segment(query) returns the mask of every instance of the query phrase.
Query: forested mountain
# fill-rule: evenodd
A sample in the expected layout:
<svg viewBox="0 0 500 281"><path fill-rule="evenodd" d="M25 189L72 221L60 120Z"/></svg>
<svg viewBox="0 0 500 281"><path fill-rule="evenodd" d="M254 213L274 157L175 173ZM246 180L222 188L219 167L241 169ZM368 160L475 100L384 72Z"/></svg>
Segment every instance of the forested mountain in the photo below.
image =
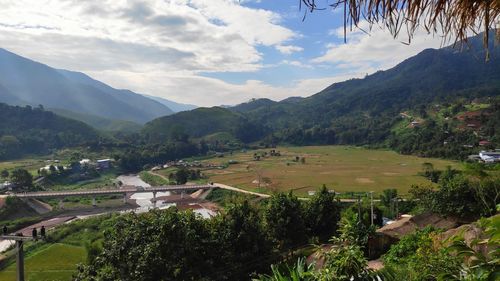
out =
<svg viewBox="0 0 500 281"><path fill-rule="evenodd" d="M43 108L39 108L12 106L0 103L0 159L20 156L24 154L37 154L49 152L51 150L66 147L75 147L90 142L95 142L99 140L99 134L91 127L81 122L59 116L52 112L45 111Z"/></svg>
<svg viewBox="0 0 500 281"><path fill-rule="evenodd" d="M237 105L229 108L231 111L240 112L242 113L249 112L256 109L267 107L269 107L276 104L277 102L264 98L260 98L262 99L255 99L248 102Z"/></svg>
<svg viewBox="0 0 500 281"><path fill-rule="evenodd" d="M36 106L40 104L47 108L60 108L80 113L96 115L107 118L144 123L158 117L174 113L169 108L158 102L127 90L117 90L82 73L55 69L48 66L22 57L0 48L0 101L13 105L29 105Z"/></svg>
<svg viewBox="0 0 500 281"><path fill-rule="evenodd" d="M440 49L426 49L417 55L406 60L389 70L377 72L362 79L353 79L331 85L322 91L307 98L294 98L276 102L265 99L258 99L229 109L242 115L247 124L252 124L256 136L268 131L266 143L319 144L387 144L387 140L399 151L398 135L402 130L395 132L401 121L400 112L416 112L415 118L429 119L422 127L411 131L409 135L416 134L430 124L435 124L437 120L428 114L435 111L434 106L448 107L458 103L470 102L475 99L483 99L500 96L500 48L491 45L491 60L486 63L482 41L480 34L470 39L466 48L448 47ZM206 131L198 129L207 127L205 120L213 119L212 112L208 111L202 117L195 111L184 113L181 119L190 119L190 124L177 123L179 128L184 128L186 133L199 137ZM465 129L456 133L463 136L454 135L451 122L445 129L442 123L432 128L433 132L450 129L449 135L426 134L436 142L441 144L450 141L466 145L473 140ZM497 106L494 99L488 101L490 109L485 118L494 118ZM483 135L496 143L500 132L491 129ZM238 128L223 126L215 128L210 126L215 129L233 133ZM153 121L157 133L165 130L168 126L161 126L159 122ZM403 150L408 153L421 152L418 146ZM176 115L161 120L176 120ZM445 153L453 155L455 151L451 150ZM476 133L476 141L481 135ZM433 155L433 153L421 153L425 155ZM227 122L228 126L235 125Z"/></svg>
<svg viewBox="0 0 500 281"><path fill-rule="evenodd" d="M163 141L169 139L180 139L189 137L193 137L197 138L220 132L229 132L241 140L249 142L254 141L263 136L262 127L249 122L247 118L239 113L236 113L224 108L217 107L211 108L198 108L191 111L181 112L177 114L156 119L146 124L142 131L149 140L154 141Z"/></svg>

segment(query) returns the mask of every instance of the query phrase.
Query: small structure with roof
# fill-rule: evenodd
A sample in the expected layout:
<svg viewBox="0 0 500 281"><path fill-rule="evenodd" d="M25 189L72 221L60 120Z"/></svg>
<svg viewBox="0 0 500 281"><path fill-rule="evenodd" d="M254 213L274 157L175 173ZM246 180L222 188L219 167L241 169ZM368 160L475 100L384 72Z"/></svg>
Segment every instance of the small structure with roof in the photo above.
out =
<svg viewBox="0 0 500 281"><path fill-rule="evenodd" d="M102 160L97 160L97 167L100 169L109 169L111 166L111 161L113 160L109 159L100 159Z"/></svg>
<svg viewBox="0 0 500 281"><path fill-rule="evenodd" d="M491 163L500 162L500 151L481 151L479 154L480 159L486 163Z"/></svg>

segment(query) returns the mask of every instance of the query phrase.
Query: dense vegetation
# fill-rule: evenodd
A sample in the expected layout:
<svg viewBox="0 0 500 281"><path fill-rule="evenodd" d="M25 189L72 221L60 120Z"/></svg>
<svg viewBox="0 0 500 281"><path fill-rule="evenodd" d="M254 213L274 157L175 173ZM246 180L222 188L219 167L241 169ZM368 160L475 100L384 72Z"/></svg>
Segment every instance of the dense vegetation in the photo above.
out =
<svg viewBox="0 0 500 281"><path fill-rule="evenodd" d="M249 280L252 276L257 280L464 280L492 280L498 272L498 215L482 221L477 225L484 233L482 243L488 244L488 255L457 234L451 242L441 237L442 230L427 228L404 237L383 256L386 269L375 271L367 267L369 240L375 229L365 215L368 211L366 207L351 206L343 210L333 195L324 188L309 201L302 201L291 194L276 194L267 200L257 204L244 200L229 204L221 214L209 220L202 219L191 212L179 212L174 208L142 214L130 214L118 216L111 227L106 228L101 245L96 243L86 265L81 265L76 280ZM322 257L324 262L320 269L315 269L314 264L306 265L302 257L315 251ZM456 205L449 208L447 215L459 216L463 209ZM440 203L451 206L457 198L442 197ZM323 243L329 241L328 247L311 247L311 243ZM482 204L479 200L472 202L467 205L473 209ZM491 206L489 213L494 215L496 206ZM268 271L271 263L277 264Z"/></svg>
<svg viewBox="0 0 500 281"><path fill-rule="evenodd" d="M0 103L0 138L0 159L18 157L25 154L46 153L52 150L67 147L73 147L92 142L97 143L100 137L96 131L87 125L81 122L61 117L51 112L45 111L42 107L33 108L29 106L24 107L10 106Z"/></svg>
<svg viewBox="0 0 500 281"><path fill-rule="evenodd" d="M77 280L247 280L251 273L267 271L269 263L280 261L284 254L307 245L309 240L315 237L330 237L336 233L336 223L340 216L340 208L333 195L324 189L309 202L302 202L292 195L279 194L272 197L260 207L245 201L231 205L220 215L210 220L204 220L189 212L180 212L174 209L163 211L155 211L144 214L130 214L118 217L114 227L106 232L101 253L86 266L82 267ZM313 217L317 219L309 221L305 220Z"/></svg>

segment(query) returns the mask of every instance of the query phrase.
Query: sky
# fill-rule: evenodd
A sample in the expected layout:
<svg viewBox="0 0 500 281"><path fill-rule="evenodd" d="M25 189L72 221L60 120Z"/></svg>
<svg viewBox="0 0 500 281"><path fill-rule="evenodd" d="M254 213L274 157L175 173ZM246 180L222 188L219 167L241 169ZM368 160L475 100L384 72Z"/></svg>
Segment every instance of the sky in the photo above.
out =
<svg viewBox="0 0 500 281"><path fill-rule="evenodd" d="M370 27L363 21L358 29L349 29L344 43L343 22L343 11L327 8L333 0L317 1L318 5L327 9L307 13L304 20L304 9L299 9L299 0L85 0L0 0L0 47L53 67L83 72L114 87L200 106L233 105L255 98L268 98L279 101L291 96L310 96L336 82L363 77L374 72L387 69L427 48L440 48L442 39L419 30L408 46L406 36L394 39L388 31L378 26Z"/></svg>

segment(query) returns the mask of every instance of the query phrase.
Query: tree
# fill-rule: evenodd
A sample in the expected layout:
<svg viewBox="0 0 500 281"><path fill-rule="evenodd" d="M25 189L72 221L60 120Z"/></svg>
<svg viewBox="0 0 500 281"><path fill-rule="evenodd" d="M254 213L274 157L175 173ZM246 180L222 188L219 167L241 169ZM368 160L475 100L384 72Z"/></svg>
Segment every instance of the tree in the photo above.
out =
<svg viewBox="0 0 500 281"><path fill-rule="evenodd" d="M443 174L439 182L439 188L435 189L431 187L421 186L412 186L410 193L424 209L446 216L455 216L466 219L476 218L493 214L500 198L500 182L496 179L484 179L478 182L469 180L466 176L453 172L453 170L446 170Z"/></svg>
<svg viewBox="0 0 500 281"><path fill-rule="evenodd" d="M383 189L381 196L380 195L381 203L386 207L390 207L391 203L393 199L397 198L398 194L397 189L385 189L384 191Z"/></svg>
<svg viewBox="0 0 500 281"><path fill-rule="evenodd" d="M270 198L266 209L264 213L264 218L269 235L278 243L280 248L285 249L290 247L302 245L307 243L305 223L303 217L303 210L301 202L291 192L287 195L282 193L275 194Z"/></svg>
<svg viewBox="0 0 500 281"><path fill-rule="evenodd" d="M176 183L180 185L184 184L188 181L189 177L190 174L188 170L184 168L181 168L175 173L175 177Z"/></svg>
<svg viewBox="0 0 500 281"><path fill-rule="evenodd" d="M489 30L494 30L500 19L500 1L481 0L471 1L459 0L455 1L441 0L408 1L402 0L381 1L375 0L363 1L359 0L337 0L329 6L336 8L342 6L344 10L344 36L346 36L347 26L359 26L362 21L367 21L370 25L377 24L387 27L390 33L396 38L402 29L407 30L408 44L419 27L425 28L428 32L436 34L441 32L448 41L453 38L455 42L467 39L468 34L484 31L484 44L487 49L490 37ZM324 8L318 6L315 0L300 0L310 12ZM497 36L500 36L500 29L497 29ZM488 52L485 57L488 59Z"/></svg>
<svg viewBox="0 0 500 281"><path fill-rule="evenodd" d="M5 179L9 177L9 171L6 169L5 169L0 172L0 176Z"/></svg>
<svg viewBox="0 0 500 281"><path fill-rule="evenodd" d="M216 267L215 272L220 271L213 279L222 280L246 280L248 277L248 272L260 272L266 270L270 260L274 260L277 256L273 253L272 244L265 232L263 227L262 218L257 210L250 205L247 200L229 207L226 213L213 219L214 221L214 239L219 246L215 253L220 259L220 263Z"/></svg>
<svg viewBox="0 0 500 281"><path fill-rule="evenodd" d="M335 193L330 193L324 184L320 191L316 193L306 205L305 208L305 224L310 234L317 237L322 241L326 241L332 237L337 231L337 225L340 219L341 208L335 198Z"/></svg>
<svg viewBox="0 0 500 281"><path fill-rule="evenodd" d="M12 171L10 178L12 183L19 189L27 189L33 187L33 177L27 170L18 168Z"/></svg>

